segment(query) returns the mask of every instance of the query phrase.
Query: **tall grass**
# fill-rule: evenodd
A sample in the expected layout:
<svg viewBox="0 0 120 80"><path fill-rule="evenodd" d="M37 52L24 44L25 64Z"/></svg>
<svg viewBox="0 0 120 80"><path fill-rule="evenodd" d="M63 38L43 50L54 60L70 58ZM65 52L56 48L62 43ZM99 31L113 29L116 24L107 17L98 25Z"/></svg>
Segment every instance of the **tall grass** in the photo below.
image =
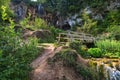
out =
<svg viewBox="0 0 120 80"><path fill-rule="evenodd" d="M98 41L94 44L103 51L105 52L109 52L113 53L120 52L120 41L112 40L101 40L103 41Z"/></svg>

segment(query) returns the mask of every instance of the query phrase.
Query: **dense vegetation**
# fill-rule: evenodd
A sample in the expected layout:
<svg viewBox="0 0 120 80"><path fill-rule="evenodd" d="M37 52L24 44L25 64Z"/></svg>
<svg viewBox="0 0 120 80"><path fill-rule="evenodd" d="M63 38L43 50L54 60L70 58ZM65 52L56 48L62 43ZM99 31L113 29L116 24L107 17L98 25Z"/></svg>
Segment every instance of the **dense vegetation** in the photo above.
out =
<svg viewBox="0 0 120 80"><path fill-rule="evenodd" d="M1 5L1 16L0 20L1 18L0 33L0 79L5 80L27 80L28 78L28 74L31 69L29 65L30 62L38 55L38 51L39 51L37 47L38 44L38 40L36 39L30 39L30 41L28 42L23 41L21 37L21 34L20 33L16 33L14 30L14 22L10 19L12 18L6 16L9 16L7 11L7 7L3 4L3 6L1 3L0 7ZM6 5L9 5L5 3L8 3L3 1ZM7 24L6 22L7 19Z"/></svg>
<svg viewBox="0 0 120 80"><path fill-rule="evenodd" d="M93 34L95 36L99 36L100 39L94 43L94 47L90 48L89 49L86 45L76 41L69 44L70 49L72 49L76 50L77 54L75 53L70 50L66 50L62 52L57 54L58 57L64 61L66 61L65 63L67 66L72 65L78 74L82 75L83 76L85 80L95 80L99 78L97 75L93 74L92 69L76 63L76 57L78 52L78 54L85 58L92 58L90 57L99 58L103 57L112 58L120 58L120 10L119 8L114 10L114 9L107 12L104 11L103 13L102 12L105 7L111 3L107 0L91 0L93 1L85 0L57 0L40 0L38 1L44 4L47 11L54 14L54 12L60 12L60 15L64 17L77 13L81 10L83 10L83 12L79 15L83 20L83 25L79 26L79 25L74 26L74 31L76 31L80 32L80 31ZM35 20L30 20L30 16L28 16L18 23L22 26L22 29L29 29L33 31L41 29L43 30L47 30L51 33L49 34L42 34L44 35L42 36L46 38L39 38L38 39L31 37L33 38L28 38L28 41L25 41L22 36L21 30L17 32L15 32L15 27L16 23L13 20L14 16L15 16L12 11L11 9L10 11L9 4L10 0L0 0L0 79L3 80L29 80L29 79L28 75L31 69L29 65L31 61L37 57L42 50L37 48L38 44L45 43L56 43L56 36L57 38L59 32L63 32L64 31L59 29L52 26L48 26L46 22L43 19L39 18L35 18ZM101 13L104 14L105 16L103 20L96 20L92 18L91 19L91 15L85 13L83 9L87 6L88 6L94 10L98 10L97 13ZM25 0L23 1L27 1L31 2L29 0ZM101 74L103 73L99 73L97 74ZM11 0L14 1L16 0Z"/></svg>

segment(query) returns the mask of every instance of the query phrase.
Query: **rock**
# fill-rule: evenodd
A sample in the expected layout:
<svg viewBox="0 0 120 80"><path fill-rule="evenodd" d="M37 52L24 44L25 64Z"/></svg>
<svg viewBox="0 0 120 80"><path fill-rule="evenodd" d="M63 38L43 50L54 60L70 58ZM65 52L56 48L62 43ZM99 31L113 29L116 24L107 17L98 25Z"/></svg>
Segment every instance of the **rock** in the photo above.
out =
<svg viewBox="0 0 120 80"><path fill-rule="evenodd" d="M30 37L35 37L39 39L39 38L44 39L45 39L51 36L53 34L49 31L47 30L39 30L33 31L29 29L25 29L21 32L23 33L23 38L26 39Z"/></svg>
<svg viewBox="0 0 120 80"><path fill-rule="evenodd" d="M47 37L52 35L50 31L46 30L37 30L39 31L34 31L32 35L33 36L37 37L38 38L43 38L41 39L47 38Z"/></svg>

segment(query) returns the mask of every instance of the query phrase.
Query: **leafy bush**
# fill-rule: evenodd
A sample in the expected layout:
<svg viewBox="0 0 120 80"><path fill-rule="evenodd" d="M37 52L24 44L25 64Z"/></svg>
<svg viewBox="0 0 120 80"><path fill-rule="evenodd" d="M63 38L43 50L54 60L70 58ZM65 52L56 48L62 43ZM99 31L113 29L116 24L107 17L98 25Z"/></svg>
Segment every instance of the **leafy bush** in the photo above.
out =
<svg viewBox="0 0 120 80"><path fill-rule="evenodd" d="M39 43L54 43L55 41L54 37L52 36L54 35L46 35L47 37L43 39L41 38L39 39Z"/></svg>
<svg viewBox="0 0 120 80"><path fill-rule="evenodd" d="M55 42L56 38L58 35L58 33L62 32L62 30L58 29L53 26L48 26L46 22L42 19L38 18L35 18L35 21L30 21L29 18L30 20L30 16L28 16L28 17L21 21L20 24L25 28L29 28L33 30L39 30L39 29L51 31L49 32L52 34L48 35L50 34L45 34L43 33L45 37L46 38L41 38L39 39L39 43L44 43L44 42L48 43Z"/></svg>
<svg viewBox="0 0 120 80"><path fill-rule="evenodd" d="M20 45L17 50L14 51L10 50L6 52L9 52L5 54L3 50L3 54L4 53L0 59L0 79L6 80L10 79L8 80L29 80L29 79L28 75L30 70L31 70L29 65L30 61L34 59L38 54L38 50L36 46L36 41L32 40L33 41L28 44L23 44L20 48Z"/></svg>
<svg viewBox="0 0 120 80"><path fill-rule="evenodd" d="M103 54L102 53L101 49L97 48L92 48L88 49L88 54L89 52L90 56L95 57L95 58L102 57Z"/></svg>
<svg viewBox="0 0 120 80"><path fill-rule="evenodd" d="M34 59L38 54L37 44L37 40L32 39L29 43L26 43L17 36L16 33L14 33L13 29L7 29L10 27L6 27L4 31L0 31L0 33L3 33L0 36L0 79L5 80L29 80L28 78L28 74L30 70L30 66L29 65L30 61Z"/></svg>
<svg viewBox="0 0 120 80"><path fill-rule="evenodd" d="M82 25L82 30L85 32L89 33L93 33L97 24L97 21L95 21L91 19L90 19L89 15L88 15L85 13L82 14L82 15L84 22L83 27Z"/></svg>
<svg viewBox="0 0 120 80"><path fill-rule="evenodd" d="M14 28L14 24L12 20L10 18L9 20L10 26L6 26L4 25L0 26L0 79L3 80L29 80L28 73L29 75L30 68L29 64L31 60L32 60L38 55L37 42L38 44L37 39L32 39L26 43L27 42L25 42L21 39L20 38L20 34L19 37L17 33L15 33ZM3 21L5 24L5 20L4 19L8 19L6 18L8 17L4 16L4 13L6 13L6 11L3 11L3 13L2 17L3 17Z"/></svg>
<svg viewBox="0 0 120 80"><path fill-rule="evenodd" d="M119 9L117 10L111 10L107 15L106 20L105 18L105 23L108 25L119 25L120 24L119 20L120 22L120 17L119 19L120 13L119 15L120 11Z"/></svg>
<svg viewBox="0 0 120 80"><path fill-rule="evenodd" d="M54 26L50 26L52 27L49 27L50 32L52 32L53 38L56 39L56 38L60 32L63 32L63 30L56 28Z"/></svg>
<svg viewBox="0 0 120 80"><path fill-rule="evenodd" d="M37 49L38 44L38 40L36 39L30 39L28 43L23 42L21 47L18 48L16 52L17 55L15 56L18 57L23 57L23 59L27 61L28 62L29 62L34 59L35 59L35 58L38 54L38 47ZM21 58L21 59L22 59L22 58Z"/></svg>
<svg viewBox="0 0 120 80"><path fill-rule="evenodd" d="M35 20L30 20L30 13L29 15L26 19L25 17L24 20L20 21L20 24L25 28L29 28L33 30L44 29L49 29L48 25L47 24L43 19L39 18L35 18Z"/></svg>
<svg viewBox="0 0 120 80"><path fill-rule="evenodd" d="M112 34L111 35L110 37L117 40L120 40L120 25L112 25L106 30L108 31Z"/></svg>
<svg viewBox="0 0 120 80"><path fill-rule="evenodd" d="M0 79L5 80L29 80L28 78L28 74L30 70L30 66L29 65L30 61L34 59L38 54L37 44L37 40L33 39L31 40L27 43L26 43L17 36L17 35L11 27L11 29L8 27L4 27L4 29L3 27L4 31L0 31L1 35L0 36Z"/></svg>
<svg viewBox="0 0 120 80"><path fill-rule="evenodd" d="M4 21L3 20L3 10L7 13L5 14L4 12L4 16L8 17L13 16L12 11L11 11L9 6L10 2L10 0L0 0L0 21ZM7 17L6 20L8 19ZM0 23L1 24L3 22Z"/></svg>
<svg viewBox="0 0 120 80"><path fill-rule="evenodd" d="M120 56L120 52L117 52L113 53L107 52L104 56L108 58L119 58Z"/></svg>
<svg viewBox="0 0 120 80"><path fill-rule="evenodd" d="M75 49L76 50L81 48L78 48L82 45L81 44L79 41L75 41L70 43L70 48Z"/></svg>
<svg viewBox="0 0 120 80"><path fill-rule="evenodd" d="M98 76L97 78L98 73L95 73L94 70L93 72L91 67L87 67L86 65L77 64L77 67L76 65L75 70L79 75L83 76L83 79L86 80L98 80Z"/></svg>
<svg viewBox="0 0 120 80"><path fill-rule="evenodd" d="M35 18L34 24L32 25L35 25L34 28L39 29L48 29L49 27L45 21L43 19L39 18Z"/></svg>
<svg viewBox="0 0 120 80"><path fill-rule="evenodd" d="M50 32L50 34L45 34L44 38L45 36L44 40L43 38L39 39L40 44L41 43L46 43L44 42L48 43L52 43L56 42L56 38L61 31L62 33L62 30L58 29L53 26L47 28L49 28L48 32L49 30Z"/></svg>
<svg viewBox="0 0 120 80"><path fill-rule="evenodd" d="M85 78L93 77L89 74L91 74L88 68L80 64L76 66L76 71Z"/></svg>

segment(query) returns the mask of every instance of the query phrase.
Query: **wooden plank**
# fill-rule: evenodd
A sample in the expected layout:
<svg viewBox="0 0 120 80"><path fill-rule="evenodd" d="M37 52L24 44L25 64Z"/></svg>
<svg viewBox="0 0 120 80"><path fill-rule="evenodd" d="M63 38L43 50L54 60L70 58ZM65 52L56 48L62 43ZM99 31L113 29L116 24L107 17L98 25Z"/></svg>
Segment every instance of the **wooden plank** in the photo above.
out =
<svg viewBox="0 0 120 80"><path fill-rule="evenodd" d="M78 32L68 31L72 34L82 35L91 36L93 35L90 34L80 33Z"/></svg>
<svg viewBox="0 0 120 80"><path fill-rule="evenodd" d="M82 36L80 35L85 36L92 37L92 35L88 34L79 33L75 34L69 33L60 33L58 34L67 35L77 35Z"/></svg>
<svg viewBox="0 0 120 80"><path fill-rule="evenodd" d="M74 41L74 39L81 40L86 40L95 41L91 38L74 38L76 37L72 38ZM64 39L62 40L66 39L70 39L71 38L65 37L59 37L61 38L57 37L59 40L60 42L61 39L60 38Z"/></svg>
<svg viewBox="0 0 120 80"><path fill-rule="evenodd" d="M83 35L85 33L81 33L70 31L71 34Z"/></svg>
<svg viewBox="0 0 120 80"><path fill-rule="evenodd" d="M58 44L60 42L61 34L59 34L58 40Z"/></svg>
<svg viewBox="0 0 120 80"><path fill-rule="evenodd" d="M71 31L67 31L66 33L59 33L59 35L60 36L56 37L60 43L61 40L68 40L68 42L74 41L77 40L83 42L94 42L95 40L94 36L93 38L91 34L87 34L75 32Z"/></svg>
<svg viewBox="0 0 120 80"><path fill-rule="evenodd" d="M94 40L94 38L89 38L77 37L73 37L73 39L79 39L90 40ZM61 38L64 39L70 39L70 37L55 37L59 39Z"/></svg>

